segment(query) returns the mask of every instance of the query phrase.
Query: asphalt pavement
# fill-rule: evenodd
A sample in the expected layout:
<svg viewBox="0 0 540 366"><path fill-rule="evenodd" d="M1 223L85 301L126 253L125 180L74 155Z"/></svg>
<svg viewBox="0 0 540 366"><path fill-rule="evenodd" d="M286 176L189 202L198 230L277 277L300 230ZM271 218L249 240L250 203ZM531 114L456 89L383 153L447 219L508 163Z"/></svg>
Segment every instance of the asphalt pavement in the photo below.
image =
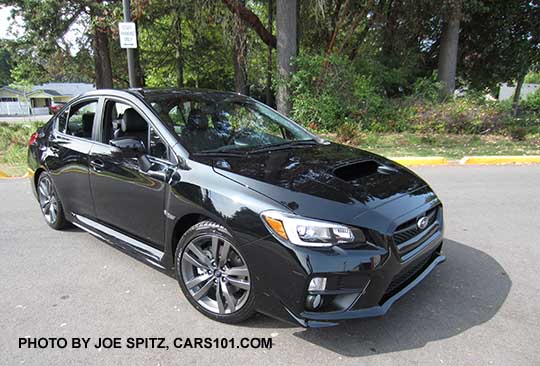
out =
<svg viewBox="0 0 540 366"><path fill-rule="evenodd" d="M540 214L540 165L527 166L454 166L417 168L417 172L429 182L445 204L446 242L444 249L447 260L407 296L397 302L385 317L348 321L337 327L321 329L305 329L277 321L261 315L241 325L226 325L209 320L196 311L183 296L175 280L77 229L60 232L47 228L26 180L0 180L0 365L208 365L495 365L540 365ZM100 337L165 337L169 345L177 338L200 337L222 337L239 341L244 337L272 337L272 349L206 349L96 348L92 346L87 349L55 348L37 349L19 348L19 337L92 337L92 343Z"/></svg>

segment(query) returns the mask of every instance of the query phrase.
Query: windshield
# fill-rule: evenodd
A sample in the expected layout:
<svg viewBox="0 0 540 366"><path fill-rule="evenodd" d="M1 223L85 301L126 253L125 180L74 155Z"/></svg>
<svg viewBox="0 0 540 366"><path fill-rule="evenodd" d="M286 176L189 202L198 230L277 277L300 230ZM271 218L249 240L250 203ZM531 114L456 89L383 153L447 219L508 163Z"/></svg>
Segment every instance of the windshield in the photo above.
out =
<svg viewBox="0 0 540 366"><path fill-rule="evenodd" d="M169 124L179 137L183 145L192 153L232 152L256 149L263 147L292 143L296 141L310 141L314 138L301 127L269 108L263 104L247 98L228 94L221 94L217 97L212 95L204 97L201 92L194 96L178 95L172 94L147 96L146 99L165 123Z"/></svg>

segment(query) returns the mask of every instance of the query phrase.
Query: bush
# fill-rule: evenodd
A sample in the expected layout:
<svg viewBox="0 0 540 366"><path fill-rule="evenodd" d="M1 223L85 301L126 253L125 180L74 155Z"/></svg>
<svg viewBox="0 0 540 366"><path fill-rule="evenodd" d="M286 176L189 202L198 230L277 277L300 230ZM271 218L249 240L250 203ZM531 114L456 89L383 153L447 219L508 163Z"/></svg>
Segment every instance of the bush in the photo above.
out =
<svg viewBox="0 0 540 366"><path fill-rule="evenodd" d="M391 98L385 95L383 77L372 74L365 65L355 65L350 63L348 59L332 56L327 61L325 56L304 55L296 59L297 70L291 82L293 93L293 118L304 125L324 133L336 133L338 140L345 142L356 139L361 131L367 131L375 133L396 133L411 132L427 136L434 133L443 134L498 134L511 136L515 139L523 139L527 134L540 132L540 91L531 95L523 104L525 111L518 120L512 116L511 102L486 101L485 92L471 89L459 97L441 99L441 85L437 80L436 74L423 78L419 78L408 89L410 95ZM365 71L359 74L358 69Z"/></svg>
<svg viewBox="0 0 540 366"><path fill-rule="evenodd" d="M540 88L535 91L527 96L527 98L522 102L521 107L526 110L531 112L540 113Z"/></svg>
<svg viewBox="0 0 540 366"><path fill-rule="evenodd" d="M34 123L30 124L14 124L0 123L0 163L17 164L24 164L26 160L27 144L31 134L38 128L38 124Z"/></svg>
<svg viewBox="0 0 540 366"><path fill-rule="evenodd" d="M520 141L524 141L528 132L528 128L521 126L511 126L509 130L510 135L513 140Z"/></svg>
<svg viewBox="0 0 540 366"><path fill-rule="evenodd" d="M380 93L370 78L356 73L354 67L348 60L335 56L327 57L319 55L299 56L296 60L297 71L291 81L291 87L293 91L293 108L292 115L298 122L319 130L333 131L343 123L358 123L369 117L383 106L384 102Z"/></svg>

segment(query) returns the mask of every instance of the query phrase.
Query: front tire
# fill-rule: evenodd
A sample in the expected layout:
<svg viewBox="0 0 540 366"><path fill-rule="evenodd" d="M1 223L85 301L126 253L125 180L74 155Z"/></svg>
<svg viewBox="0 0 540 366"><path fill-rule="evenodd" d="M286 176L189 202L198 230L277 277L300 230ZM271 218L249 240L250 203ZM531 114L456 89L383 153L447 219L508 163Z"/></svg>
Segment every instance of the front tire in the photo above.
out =
<svg viewBox="0 0 540 366"><path fill-rule="evenodd" d="M211 319L226 323L236 323L246 320L255 313L255 306L253 285L248 265L231 235L223 226L211 221L203 221L193 226L182 236L177 247L175 255L175 265L177 278L181 288L190 303L200 312Z"/></svg>
<svg viewBox="0 0 540 366"><path fill-rule="evenodd" d="M63 207L50 176L48 172L42 172L38 178L37 187L38 199L42 213L48 225L56 230L60 230L66 227L68 223L65 217Z"/></svg>

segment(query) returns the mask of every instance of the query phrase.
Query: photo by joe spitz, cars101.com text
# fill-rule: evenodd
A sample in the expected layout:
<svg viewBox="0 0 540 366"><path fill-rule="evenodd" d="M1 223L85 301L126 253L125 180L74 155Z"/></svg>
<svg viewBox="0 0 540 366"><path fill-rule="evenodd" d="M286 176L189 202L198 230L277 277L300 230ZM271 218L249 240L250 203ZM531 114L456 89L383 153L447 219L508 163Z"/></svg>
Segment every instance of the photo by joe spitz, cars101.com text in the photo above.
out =
<svg viewBox="0 0 540 366"><path fill-rule="evenodd" d="M429 185L408 169L381 156L325 140L254 99L234 93L195 89L92 90L62 106L50 120L33 134L29 142L28 160L31 184L45 220L52 229L60 230L72 224L135 257L176 277L184 295L195 308L209 318L226 323L242 322L257 312L304 327L327 327L349 319L384 315L395 301L405 295L443 261L443 205Z"/></svg>

